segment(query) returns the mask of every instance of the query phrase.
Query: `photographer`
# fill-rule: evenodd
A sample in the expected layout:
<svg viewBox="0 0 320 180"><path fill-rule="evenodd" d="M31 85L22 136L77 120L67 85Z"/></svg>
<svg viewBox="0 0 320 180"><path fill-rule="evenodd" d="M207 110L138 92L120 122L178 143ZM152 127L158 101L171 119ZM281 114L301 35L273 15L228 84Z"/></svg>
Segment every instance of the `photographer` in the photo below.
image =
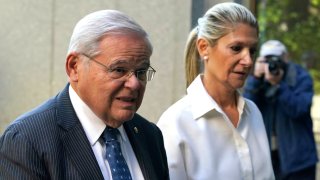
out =
<svg viewBox="0 0 320 180"><path fill-rule="evenodd" d="M261 45L260 54L255 63L253 74L249 76L244 89L244 96L254 101L262 113L268 137L272 157L272 161L276 179L287 180L297 179L310 180L315 180L316 174L317 152L313 133L312 122L310 112L313 94L313 85L312 80L308 72L298 65L288 60L288 53L285 46L280 42L276 40L270 40Z"/></svg>

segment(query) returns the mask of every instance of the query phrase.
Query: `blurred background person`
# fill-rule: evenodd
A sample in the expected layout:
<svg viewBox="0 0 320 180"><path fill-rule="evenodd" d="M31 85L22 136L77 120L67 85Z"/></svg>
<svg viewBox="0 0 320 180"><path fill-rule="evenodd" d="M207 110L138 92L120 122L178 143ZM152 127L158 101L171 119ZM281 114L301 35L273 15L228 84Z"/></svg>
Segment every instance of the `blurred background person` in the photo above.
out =
<svg viewBox="0 0 320 180"><path fill-rule="evenodd" d="M261 45L260 54L255 63L253 74L249 76L244 89L244 96L249 99L253 100L262 112L263 117L271 149L273 167L277 179L286 180L314 180L316 177L317 152L314 138L312 120L310 115L310 111L312 103L313 91L313 84L312 79L305 69L289 60L289 54L284 44L277 40L270 40Z"/></svg>
<svg viewBox="0 0 320 180"><path fill-rule="evenodd" d="M252 13L244 6L234 3L220 3L209 9L203 17L199 18L197 26L191 31L187 42L185 59L186 63L187 95L168 108L162 115L157 124L163 132L166 151L167 152L170 178L174 180L185 180L189 179L200 180L224 179L231 180L244 179L248 180L259 179L274 180L267 137L261 114L253 102L242 97L238 90L243 86L252 66L258 40L258 24ZM203 67L199 65L201 60Z"/></svg>

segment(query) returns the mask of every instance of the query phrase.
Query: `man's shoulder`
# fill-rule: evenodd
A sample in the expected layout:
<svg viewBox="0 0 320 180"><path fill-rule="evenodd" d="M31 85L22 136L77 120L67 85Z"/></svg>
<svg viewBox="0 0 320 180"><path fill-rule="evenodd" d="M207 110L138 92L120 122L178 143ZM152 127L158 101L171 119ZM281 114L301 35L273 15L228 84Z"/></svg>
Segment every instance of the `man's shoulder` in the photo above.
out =
<svg viewBox="0 0 320 180"><path fill-rule="evenodd" d="M62 105L63 104L62 100L60 100L59 96L61 96L61 92L55 96L45 101L41 104L29 111L25 113L24 113L15 119L9 126L6 131L17 131L25 133L30 133L34 135L35 133L43 131L48 131L54 127L53 125L57 123L58 109L59 108L61 109L62 107L57 107Z"/></svg>
<svg viewBox="0 0 320 180"><path fill-rule="evenodd" d="M54 99L50 99L45 102L31 110L21 115L12 122L8 127L4 133L5 134L10 132L11 133L23 135L23 136L32 138L33 137L37 136L41 137L43 134L47 134L49 131L50 133L49 129L53 129L55 125L52 124L55 124L56 107Z"/></svg>
<svg viewBox="0 0 320 180"><path fill-rule="evenodd" d="M24 113L18 117L15 121L20 121L26 119L31 119L38 116L42 116L40 115L43 114L50 112L50 110L55 109L55 100L52 98L51 98L34 108L29 111Z"/></svg>
<svg viewBox="0 0 320 180"><path fill-rule="evenodd" d="M290 62L289 65L289 71L290 69L290 65L295 71L299 72L296 74L300 75L301 73L305 74L309 74L308 70L306 69L301 65L294 62Z"/></svg>
<svg viewBox="0 0 320 180"><path fill-rule="evenodd" d="M292 62L290 62L288 67L287 70L287 78L286 76L287 81L293 80L297 79L295 80L299 81L295 83L302 84L299 82L304 82L304 83L308 82L308 83L312 81L311 75L310 74L307 69L306 69L300 65L296 63Z"/></svg>

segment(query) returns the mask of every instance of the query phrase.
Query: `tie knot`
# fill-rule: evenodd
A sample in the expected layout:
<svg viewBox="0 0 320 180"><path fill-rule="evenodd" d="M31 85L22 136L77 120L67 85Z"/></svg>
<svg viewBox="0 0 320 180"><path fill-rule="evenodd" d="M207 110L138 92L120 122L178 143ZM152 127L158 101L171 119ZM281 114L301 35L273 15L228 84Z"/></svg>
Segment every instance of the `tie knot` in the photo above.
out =
<svg viewBox="0 0 320 180"><path fill-rule="evenodd" d="M106 141L104 142L117 141L117 135L120 133L118 129L116 128L107 127L104 131L103 136L104 140Z"/></svg>

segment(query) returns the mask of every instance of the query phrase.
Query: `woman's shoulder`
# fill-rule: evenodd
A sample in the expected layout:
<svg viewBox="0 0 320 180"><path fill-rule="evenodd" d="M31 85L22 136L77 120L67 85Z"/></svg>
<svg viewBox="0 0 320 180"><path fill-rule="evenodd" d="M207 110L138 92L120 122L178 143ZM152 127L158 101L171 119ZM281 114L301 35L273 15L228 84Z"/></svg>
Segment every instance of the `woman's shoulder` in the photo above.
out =
<svg viewBox="0 0 320 180"><path fill-rule="evenodd" d="M245 109L251 113L260 113L260 111L255 103L256 102L254 102L251 100L244 97L243 96L245 103Z"/></svg>
<svg viewBox="0 0 320 180"><path fill-rule="evenodd" d="M183 96L183 97L171 105L164 111L160 117L159 121L167 121L169 118L171 122L175 120L177 121L183 117L181 116L185 116L191 113L191 104L189 100L188 96Z"/></svg>

